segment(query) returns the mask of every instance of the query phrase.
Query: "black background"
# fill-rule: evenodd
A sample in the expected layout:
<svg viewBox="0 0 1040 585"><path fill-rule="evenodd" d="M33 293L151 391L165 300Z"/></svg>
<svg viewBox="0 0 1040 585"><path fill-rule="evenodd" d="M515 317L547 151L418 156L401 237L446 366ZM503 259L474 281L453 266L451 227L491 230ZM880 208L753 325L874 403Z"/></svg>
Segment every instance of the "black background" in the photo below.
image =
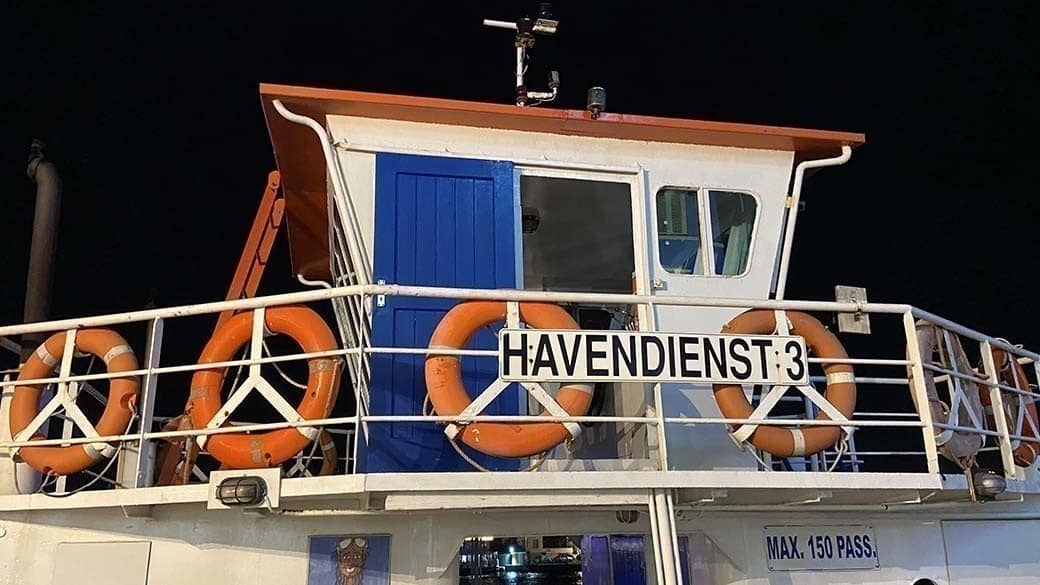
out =
<svg viewBox="0 0 1040 585"><path fill-rule="evenodd" d="M867 286L871 300L912 303L992 334L1040 348L1040 318L1032 302L1037 265L1038 169L1033 138L1037 131L1037 10L1028 3L921 2L894 3L776 3L558 2L559 35L536 46L528 79L539 86L549 68L560 69L564 87L555 107L582 108L590 85L606 86L609 111L865 132L868 140L842 168L825 170L807 181L794 251L787 298L831 299L835 283ZM167 3L161 7L99 3L77 5L42 4L5 17L3 82L0 92L0 193L3 199L3 277L0 281L0 324L20 322L34 190L23 170L31 138L43 138L65 181L64 204L53 313L57 318L222 299L273 160L256 87L262 81L509 103L511 99L513 56L509 32L481 27L482 17L510 20L535 9L528 2L340 2L327 4ZM283 239L261 292L294 290ZM205 340L184 335L170 339L190 362Z"/></svg>

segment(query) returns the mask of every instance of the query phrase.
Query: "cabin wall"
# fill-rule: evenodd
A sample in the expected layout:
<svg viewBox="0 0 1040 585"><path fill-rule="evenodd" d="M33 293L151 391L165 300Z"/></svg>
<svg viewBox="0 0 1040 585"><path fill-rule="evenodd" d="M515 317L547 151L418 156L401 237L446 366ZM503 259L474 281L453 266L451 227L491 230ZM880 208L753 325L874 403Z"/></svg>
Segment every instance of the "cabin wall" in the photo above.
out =
<svg viewBox="0 0 1040 585"><path fill-rule="evenodd" d="M788 187L793 165L793 153L787 152L584 137L341 116L329 116L326 122L335 143L348 146L337 149L350 194L357 206L369 254L374 257L375 153L383 151L513 161L519 173L552 169L552 175L591 179L611 178L632 183L643 209L634 210L634 217L644 217L643 229L635 233L636 276L638 289L660 295L768 299L777 264ZM663 269L657 257L657 225L655 197L662 187L698 187L751 192L760 205L747 273L737 277L702 276L671 274ZM753 468L758 464L750 455L736 448L720 425L668 426L667 437L670 469L712 469ZM728 309L691 309L684 307L658 307L653 327L661 331L716 332L739 311ZM667 384L661 387L666 416L720 416L709 386ZM589 169L561 169L569 164Z"/></svg>
<svg viewBox="0 0 1040 585"><path fill-rule="evenodd" d="M631 169L635 173L645 170L645 195L648 202L659 188L667 186L713 187L756 191L764 201L757 249L754 254L752 274L736 286L744 299L768 295L781 227L780 222L793 162L793 152L760 150L584 137L343 116L328 116L327 123L332 139L347 147L337 149L350 193L357 205L368 251L372 255L375 178L375 151L404 152L437 156L452 156L514 161L520 167L538 168L541 160L547 168L569 164ZM714 282L704 282L704 292L734 289ZM648 241L650 250L656 249L656 240ZM581 171L574 170L575 177L581 177Z"/></svg>

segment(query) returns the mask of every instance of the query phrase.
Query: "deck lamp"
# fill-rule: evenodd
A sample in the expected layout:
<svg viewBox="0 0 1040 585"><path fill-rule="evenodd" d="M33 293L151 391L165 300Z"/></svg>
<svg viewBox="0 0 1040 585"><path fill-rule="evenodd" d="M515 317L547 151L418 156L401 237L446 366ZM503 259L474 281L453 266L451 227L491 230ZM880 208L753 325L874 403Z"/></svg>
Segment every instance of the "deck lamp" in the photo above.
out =
<svg viewBox="0 0 1040 585"><path fill-rule="evenodd" d="M998 496L1006 491L1007 483L1004 477L990 471L976 471L971 477L971 482L972 492L974 496L973 500L983 502L995 500Z"/></svg>
<svg viewBox="0 0 1040 585"><path fill-rule="evenodd" d="M229 477L220 483L217 490L217 499L226 506L254 506L263 502L267 494L266 482L260 477L256 476Z"/></svg>

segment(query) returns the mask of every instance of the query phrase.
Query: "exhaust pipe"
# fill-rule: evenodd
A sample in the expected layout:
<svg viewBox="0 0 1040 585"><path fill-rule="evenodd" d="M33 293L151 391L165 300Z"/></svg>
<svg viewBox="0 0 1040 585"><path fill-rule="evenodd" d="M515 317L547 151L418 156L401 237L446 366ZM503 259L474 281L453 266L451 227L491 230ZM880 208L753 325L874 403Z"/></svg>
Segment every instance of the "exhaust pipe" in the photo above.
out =
<svg viewBox="0 0 1040 585"><path fill-rule="evenodd" d="M55 255L57 246L60 216L62 185L56 166L45 158L43 141L33 140L26 174L36 184L36 197L33 228L23 314L23 323L41 322L49 318ZM47 337L44 333L25 334L21 341L22 348L21 359L23 363Z"/></svg>

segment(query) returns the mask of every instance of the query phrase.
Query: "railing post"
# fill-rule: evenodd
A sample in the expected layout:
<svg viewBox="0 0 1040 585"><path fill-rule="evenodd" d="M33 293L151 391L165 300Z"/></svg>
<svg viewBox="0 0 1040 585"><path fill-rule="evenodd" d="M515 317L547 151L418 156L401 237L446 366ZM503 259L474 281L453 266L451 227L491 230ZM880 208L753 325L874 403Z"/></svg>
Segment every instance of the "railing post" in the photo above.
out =
<svg viewBox="0 0 1040 585"><path fill-rule="evenodd" d="M996 429L999 434L1000 449L1006 477L1011 480L1018 477L1018 468L1014 461L1013 448L1011 444L1010 431L1008 427L1002 392L999 387L999 374L993 358L991 345L986 339L980 342L982 358L988 380L985 384L989 387L989 393ZM1013 354L1005 354L1010 359L1014 359Z"/></svg>
<svg viewBox="0 0 1040 585"><path fill-rule="evenodd" d="M348 454L348 459L344 468L344 474L357 473L357 465L361 451L360 443L363 439L367 444L367 423L363 420L364 408L362 401L363 384L367 386L367 382L363 374L364 370L363 365L370 359L370 355L366 353L366 340L359 330L356 344L358 352L356 356L357 362L357 378L352 380L355 402L355 415L353 445L348 442L345 448L351 451L352 455ZM358 296L358 305L364 308L368 297L367 293L363 291ZM353 468L351 464L351 458L353 462Z"/></svg>
<svg viewBox="0 0 1040 585"><path fill-rule="evenodd" d="M660 471L668 471L669 467L668 461L665 416L661 391L661 383L650 383L652 387L652 396L653 404L649 405L647 414L656 418L656 441L653 433L647 428L647 448L650 453L656 448ZM639 303L637 308L639 319L639 331L651 332L656 330L656 311L653 302Z"/></svg>
<svg viewBox="0 0 1040 585"><path fill-rule="evenodd" d="M75 424L73 420L66 416L62 416L62 439L72 438L75 430ZM75 402L78 398L81 387L79 382L69 382L67 387L69 400ZM62 475L57 477L54 484L54 493L65 493L67 484L67 475Z"/></svg>
<svg viewBox="0 0 1040 585"><path fill-rule="evenodd" d="M153 422L156 389L158 375L153 370L159 366L163 341L164 323L163 318L156 318L149 322L147 334L144 364L147 370L145 374L140 397L138 401L139 427L139 433L137 459L135 468L134 487L148 487L153 485L154 473L155 444L145 439L145 433L150 432Z"/></svg>
<svg viewBox="0 0 1040 585"><path fill-rule="evenodd" d="M934 474L939 473L938 451L934 436L935 431L931 414L931 408L924 377L923 358L920 351L915 323L912 311L909 310L903 313L903 324L907 347L907 356L912 363L909 367L911 374L911 390L914 394L914 400L917 406L919 419L923 424L922 433L927 464L928 472Z"/></svg>

